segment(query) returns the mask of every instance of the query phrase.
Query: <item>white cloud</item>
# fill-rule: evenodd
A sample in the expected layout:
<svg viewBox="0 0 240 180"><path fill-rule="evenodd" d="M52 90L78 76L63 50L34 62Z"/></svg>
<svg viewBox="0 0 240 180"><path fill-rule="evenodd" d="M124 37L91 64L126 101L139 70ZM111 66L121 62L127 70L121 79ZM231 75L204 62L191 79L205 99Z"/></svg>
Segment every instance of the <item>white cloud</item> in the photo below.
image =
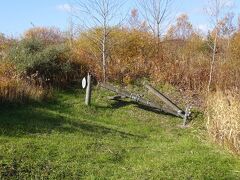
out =
<svg viewBox="0 0 240 180"><path fill-rule="evenodd" d="M202 32L207 33L210 28L209 27L207 24L200 24L196 26L198 27L197 28L202 31Z"/></svg>
<svg viewBox="0 0 240 180"><path fill-rule="evenodd" d="M67 12L71 12L72 10L72 6L71 5L66 3L67 4L61 4L57 6L57 9L61 11Z"/></svg>

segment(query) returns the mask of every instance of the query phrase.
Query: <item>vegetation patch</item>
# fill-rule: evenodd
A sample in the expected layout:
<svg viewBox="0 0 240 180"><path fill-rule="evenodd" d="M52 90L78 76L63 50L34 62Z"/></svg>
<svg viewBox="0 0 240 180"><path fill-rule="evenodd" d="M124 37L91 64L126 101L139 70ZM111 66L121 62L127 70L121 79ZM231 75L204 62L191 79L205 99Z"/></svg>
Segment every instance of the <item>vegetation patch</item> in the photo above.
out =
<svg viewBox="0 0 240 180"><path fill-rule="evenodd" d="M107 100L105 97L110 94L103 90L95 89L93 96L93 103L92 107L86 107L83 102L84 96L80 90L55 92L55 101L37 103L26 106L15 106L5 107L1 106L0 111L1 115L0 122L0 175L1 179L21 179L36 178L61 179L98 178L103 179L107 178L114 179L142 179L157 178L184 179L188 178L195 179L207 178L214 179L221 177L223 179L238 179L240 176L239 172L240 164L239 159L208 142L202 116L197 116L192 123L190 128L184 129L178 127L182 124L181 119L144 110L134 104L128 103L121 103Z"/></svg>
<svg viewBox="0 0 240 180"><path fill-rule="evenodd" d="M228 93L228 95L221 92L217 92L216 94L211 94L213 95L209 96L208 103L208 109L207 113L208 121L207 126L210 134L213 139L225 147L226 147L239 154L240 152L240 114L239 112L240 104L238 96L235 94Z"/></svg>

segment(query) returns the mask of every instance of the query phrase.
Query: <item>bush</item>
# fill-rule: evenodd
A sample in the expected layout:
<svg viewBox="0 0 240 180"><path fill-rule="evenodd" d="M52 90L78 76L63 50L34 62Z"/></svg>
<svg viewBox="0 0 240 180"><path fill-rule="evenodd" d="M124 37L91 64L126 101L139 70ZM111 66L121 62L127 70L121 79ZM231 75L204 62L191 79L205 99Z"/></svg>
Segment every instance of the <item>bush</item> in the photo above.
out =
<svg viewBox="0 0 240 180"><path fill-rule="evenodd" d="M71 58L70 49L65 44L47 45L42 41L38 39L32 38L34 39L23 39L12 48L11 49L8 54L8 58L11 63L15 64L17 70L23 78L28 79L29 83L34 83L34 84L42 87L51 86L60 86L62 87L68 84L69 81L71 81L77 77L82 75L82 72L79 72L81 68L80 64L73 63L70 58Z"/></svg>
<svg viewBox="0 0 240 180"><path fill-rule="evenodd" d="M24 33L24 39L36 39L41 41L45 44L47 45L52 44L62 43L66 40L63 35L63 34L58 28L50 27L35 27L28 30Z"/></svg>
<svg viewBox="0 0 240 180"><path fill-rule="evenodd" d="M163 60L159 62L154 67L151 76L154 82L168 83L179 88L183 90L188 90L201 91L206 89L207 84L209 76L209 61L210 57L203 51L205 51L204 47L204 43L199 36L193 36L187 40L166 40L161 43L164 49L164 56Z"/></svg>
<svg viewBox="0 0 240 180"><path fill-rule="evenodd" d="M6 55L6 52L11 46L14 42L16 40L8 38L4 35L5 34L0 33L0 59L4 59Z"/></svg>
<svg viewBox="0 0 240 180"><path fill-rule="evenodd" d="M208 97L207 111L206 111L208 119L207 125L208 131L211 137L217 142L235 152L240 155L240 114L239 110L240 108L240 104L239 97L234 93L228 93L228 95L225 94L221 92L216 92L218 93L212 94Z"/></svg>

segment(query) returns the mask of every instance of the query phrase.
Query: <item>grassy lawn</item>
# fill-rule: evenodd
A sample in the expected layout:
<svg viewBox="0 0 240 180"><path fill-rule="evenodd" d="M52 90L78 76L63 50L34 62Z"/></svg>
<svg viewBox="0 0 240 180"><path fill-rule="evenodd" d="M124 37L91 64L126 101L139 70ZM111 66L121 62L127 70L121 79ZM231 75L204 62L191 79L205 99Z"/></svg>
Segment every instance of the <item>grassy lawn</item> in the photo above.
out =
<svg viewBox="0 0 240 180"><path fill-rule="evenodd" d="M152 112L129 102L118 102L106 100L106 96L110 94L102 90L94 90L93 107L84 107L84 96L81 91L75 90L76 91L60 92L56 93L56 98L52 101L41 103L34 103L30 105L9 106L4 106L0 107L0 179L114 179L240 179L240 160L229 153L216 146L207 139L202 116L198 113L188 129L179 128L183 120L171 116Z"/></svg>

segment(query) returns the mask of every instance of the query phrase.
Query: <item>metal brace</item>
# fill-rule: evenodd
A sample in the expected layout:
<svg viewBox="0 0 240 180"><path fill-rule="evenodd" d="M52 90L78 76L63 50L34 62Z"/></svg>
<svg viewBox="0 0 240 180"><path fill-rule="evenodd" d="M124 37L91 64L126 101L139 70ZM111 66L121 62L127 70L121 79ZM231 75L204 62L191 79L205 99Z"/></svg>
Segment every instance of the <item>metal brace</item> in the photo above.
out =
<svg viewBox="0 0 240 180"><path fill-rule="evenodd" d="M188 120L191 114L191 109L192 107L188 105L186 108L183 120L183 127L187 127L186 126L188 122Z"/></svg>

